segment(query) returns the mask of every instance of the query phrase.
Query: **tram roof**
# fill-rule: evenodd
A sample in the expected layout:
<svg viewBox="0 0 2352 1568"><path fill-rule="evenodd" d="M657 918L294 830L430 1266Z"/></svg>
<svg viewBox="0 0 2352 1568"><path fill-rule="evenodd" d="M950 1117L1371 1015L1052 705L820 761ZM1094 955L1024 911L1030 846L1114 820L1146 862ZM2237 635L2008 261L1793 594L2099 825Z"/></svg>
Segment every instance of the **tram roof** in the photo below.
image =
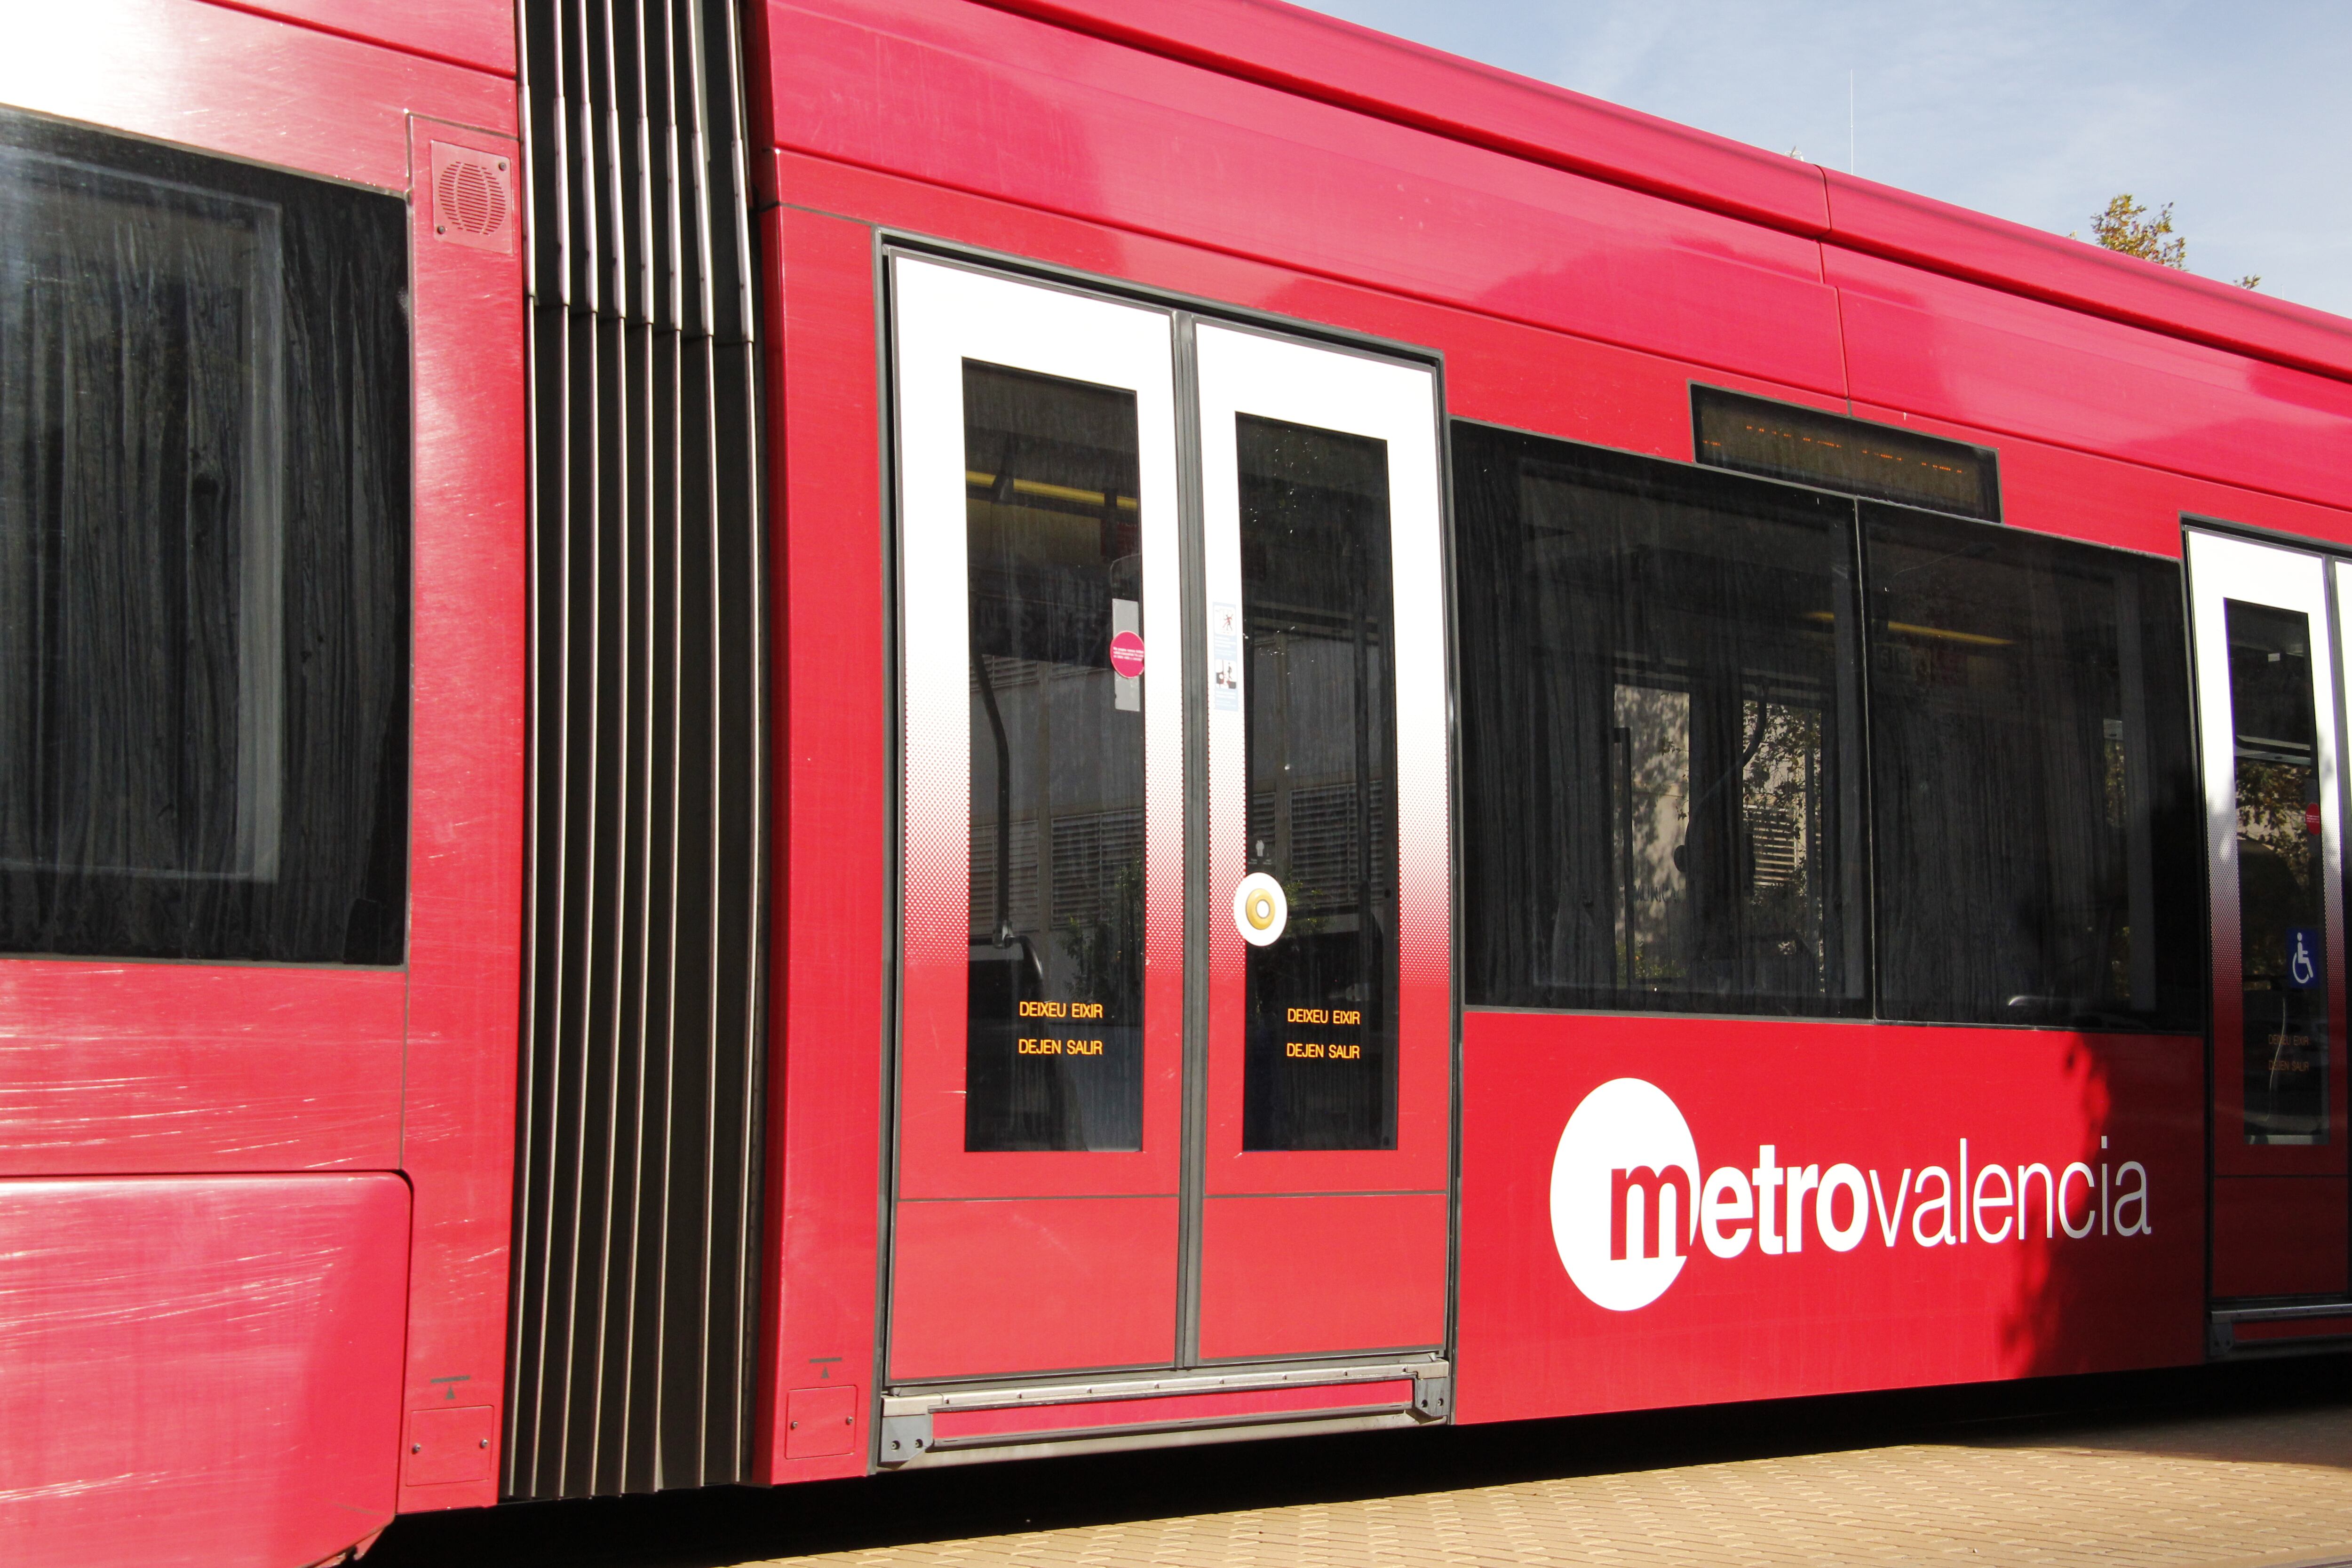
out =
<svg viewBox="0 0 2352 1568"><path fill-rule="evenodd" d="M997 7L1451 138L1871 255L2331 377L2352 381L2352 321L1841 173L1468 60L1276 0L983 0Z"/></svg>

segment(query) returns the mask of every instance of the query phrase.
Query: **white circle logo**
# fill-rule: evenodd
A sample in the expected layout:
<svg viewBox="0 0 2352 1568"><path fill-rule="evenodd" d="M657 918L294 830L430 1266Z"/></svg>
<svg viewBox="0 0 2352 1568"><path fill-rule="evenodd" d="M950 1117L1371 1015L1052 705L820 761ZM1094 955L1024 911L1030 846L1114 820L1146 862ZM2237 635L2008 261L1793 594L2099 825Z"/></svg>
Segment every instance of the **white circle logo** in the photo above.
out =
<svg viewBox="0 0 2352 1568"><path fill-rule="evenodd" d="M1269 874L1258 872L1244 877L1236 888L1234 902L1234 922L1244 942L1256 946L1267 946L1281 938L1287 920L1286 898L1278 881Z"/></svg>
<svg viewBox="0 0 2352 1568"><path fill-rule="evenodd" d="M1693 1137L1678 1108L1663 1091L1644 1080L1624 1077L1603 1083L1588 1094L1570 1117L1558 1145L1550 1185L1550 1211L1555 1242L1562 1265L1579 1289L1595 1304L1610 1310L1633 1311L1658 1299L1678 1276L1696 1233L1701 1181Z"/></svg>

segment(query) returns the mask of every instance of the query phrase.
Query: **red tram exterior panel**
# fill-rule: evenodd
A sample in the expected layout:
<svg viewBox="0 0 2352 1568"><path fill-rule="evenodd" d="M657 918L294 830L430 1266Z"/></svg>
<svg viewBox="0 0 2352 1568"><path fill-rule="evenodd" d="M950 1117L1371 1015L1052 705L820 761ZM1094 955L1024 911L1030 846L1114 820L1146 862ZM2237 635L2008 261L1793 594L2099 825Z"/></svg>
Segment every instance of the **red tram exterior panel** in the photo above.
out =
<svg viewBox="0 0 2352 1568"><path fill-rule="evenodd" d="M1023 1400L1072 1388L1060 1440L1401 1413L1441 1368L1452 1400L1417 1418L1483 1421L2198 1363L2217 1346L2215 1300L2257 1302L2236 1342L2334 1332L2349 1313L2342 1026L2324 1043L2326 1139L2248 1152L2232 1044L2193 1034L1483 1007L1463 994L1457 883L1453 987L1412 1001L1454 1073L1407 1110L1408 1173L1349 1152L1343 1204L1311 1190L1309 1153L1270 1188L1159 1160L1139 1189L1014 1198L1039 1271L1011 1279L964 1205L899 1201L898 634L890 329L892 248L1403 357L1432 370L1439 416L1688 466L1696 384L1992 448L2011 529L2181 562L2186 519L2327 552L2352 551L2352 323L2037 234L1527 82L1265 0L747 0L739 21L750 121L769 512L765 1094L752 1479L779 1484L887 1469L908 1390L942 1389L929 1438L982 1448L1039 1423L950 1383L1000 1352L969 1300L1025 1295L1063 1358ZM414 473L408 945L399 967L0 958L0 1343L18 1347L0 1445L0 1533L33 1543L33 1563L213 1560L306 1568L410 1511L496 1502L505 1442L527 818L525 216L513 12L495 0L395 8L321 1L103 0L25 17L0 68L0 106L395 195L408 203ZM514 174L508 243L446 244L429 174L452 148ZM1208 1254L1259 1259L1236 1288L1160 1245L1201 1188L1255 1195L1202 1220ZM268 1298L271 1387L207 1313L223 1290ZM145 1406L188 1377L217 1392L228 1450ZM989 1288L894 1298L893 1257ZM110 1356L154 1371L109 1373L111 1404L66 1393L74 1370ZM229 1244L242 1226L267 1230L301 1266ZM1451 638L1479 636L1486 606L1453 595ZM1151 1085L1155 1133L1179 1120L1174 1079ZM1426 868L1463 864L1456 842L1405 847ZM1317 1359L1302 1317L1358 1352ZM1187 1332L1192 1348L1163 1368L1147 1350ZM1211 1388L1221 1360L1259 1380ZM2342 975L2315 983L2340 1021Z"/></svg>
<svg viewBox="0 0 2352 1568"><path fill-rule="evenodd" d="M838 217L786 218L778 300L787 346L825 328L801 311L845 314L836 336L858 355L879 304L844 219L1444 351L1451 414L1638 451L1686 457L1693 378L1924 427L2000 447L2017 523L2176 556L2183 511L2343 540L2343 492L2330 458L2346 439L2341 327L2329 319L2206 289L2059 251L1957 214L1851 186L1862 221L1900 216L1861 243L1916 250L1939 221L1972 245L1963 280L1832 244L1835 187L1724 245L1689 206L1626 192L1664 183L1653 168L1592 182L1567 134L1534 167L1464 150L1508 134L1486 124L1434 147L1412 96L1455 90L1472 71L1314 18L1255 7L1173 7L1150 24L1066 7L770 5L779 199ZM2204 1352L2204 1049L2194 1041L1853 1025L1534 1016L1470 1010L1462 1026L1458 1417L1471 1420L2195 1361ZM1768 1121L1871 1153L1787 1157L1955 1182L1962 1141L2004 1174L2029 1169L2035 1199L2108 1140L2152 1186L2130 1237L2002 1232L2010 1248L1939 1253L1884 1214L1854 1250L1734 1263L1695 1251L1682 1291L1638 1311L1597 1308L1562 1268L1549 1195L1562 1129L1585 1095L1628 1073L1655 1078L1699 1131L1754 1161ZM1296 86L1271 41L1286 29L1308 31L1318 60L1370 56L1381 123L1335 116L1376 96L1360 85L1305 89L1314 107L1276 96ZM794 223L827 236L852 296L796 294ZM778 1305L781 1379L840 1347L793 1336L798 1285L787 1271ZM1725 150L1705 207L1770 205L1763 176L1738 187L1741 150ZM785 417L778 452L789 475L843 449ZM793 616L881 605L880 584L851 595L806 589ZM2149 288L2175 288L2158 335L2144 329ZM1395 145L1398 174L1367 181L1358 160ZM792 1195L788 1152L781 1224L823 1224ZM845 1457L779 1468L779 1477L853 1470ZM886 111L919 82L928 116ZM886 821L890 802L876 769L867 819ZM2081 1175L2069 1176L2070 1228L2083 1223ZM2270 465L2257 446L2288 441L2301 456ZM845 1145L842 1182L874 1151ZM811 1092L843 1081L829 1064Z"/></svg>
<svg viewBox="0 0 2352 1568"><path fill-rule="evenodd" d="M1466 1421L2190 1363L2204 1353L2203 1052L2195 1039L1723 1020L1605 1019L1474 1012L1465 1017L1459 1415ZM1629 1206L1652 1230L1629 1235Z"/></svg>
<svg viewBox="0 0 2352 1568"><path fill-rule="evenodd" d="M131 0L25 16L0 72L0 102L33 113L410 197L412 193L413 624L409 958L401 969L0 959L0 1017L13 1267L0 1292L21 1412L0 1439L0 1531L14 1561L310 1563L373 1536L400 1510L492 1503L494 1421L503 1375L524 780L523 398L518 247L434 245L432 196L421 174L435 142L512 162L518 156L509 18L497 6L467 11L461 39L427 53L410 36L373 42L393 12L373 6L340 33L184 0Z"/></svg>
<svg viewBox="0 0 2352 1568"><path fill-rule="evenodd" d="M774 273L788 385L798 343L837 343L854 380L881 305L867 236L904 235L1442 352L1449 415L1686 460L1694 380L1997 447L2012 524L2177 559L2184 514L2334 542L2351 541L2339 458L2352 432L2347 331L2336 319L2116 259L1826 172L1792 182L1780 161L1625 117L1301 13L1246 4L1128 8L1014 5L772 5L764 9L782 237ZM1469 1008L1462 1018L1455 1356L1463 1421L2195 1362L2205 1353L2208 1256L2207 1047L2192 1039L1821 1022L1549 1016ZM1706 1151L1690 1182L1775 1145L1789 1163L1879 1175L1867 1231L1843 1249L1811 1240L1809 1256L1712 1257L1684 1206L1688 1281L1638 1310L1597 1306L1562 1264L1553 1172L1571 1114L1606 1082L1631 1075L1662 1089ZM885 515L880 395L857 386L799 429L787 410L774 438L786 485L866 479L853 514ZM856 1249L838 1279L780 1281L776 1407L867 1325ZM887 588L870 554L849 575L792 594L786 616L887 644ZM865 1079L796 1060L785 1041L789 1114L855 1128L888 1121ZM2276 1184L2271 1235L2320 1258L2319 1289L2341 1289L2342 1224ZM772 1213L782 1228L871 1236L863 1206L834 1226L793 1195L803 1156L789 1145ZM841 853L842 794L825 790L817 835L784 834L798 878ZM2083 1205L2099 1167L2131 1168L2130 1232ZM1956 1194L1965 1144L1971 1188L1930 1225L1905 1195L1920 1177ZM882 1150L845 1138L825 1185L851 1188ZM845 1456L778 1463L776 1479L856 1471ZM829 992L839 949L782 963ZM862 772L868 823L889 820L887 773ZM887 921L857 973L887 984ZM2033 1230L2000 1217L2025 1172ZM829 784L853 782L837 754L822 762Z"/></svg>

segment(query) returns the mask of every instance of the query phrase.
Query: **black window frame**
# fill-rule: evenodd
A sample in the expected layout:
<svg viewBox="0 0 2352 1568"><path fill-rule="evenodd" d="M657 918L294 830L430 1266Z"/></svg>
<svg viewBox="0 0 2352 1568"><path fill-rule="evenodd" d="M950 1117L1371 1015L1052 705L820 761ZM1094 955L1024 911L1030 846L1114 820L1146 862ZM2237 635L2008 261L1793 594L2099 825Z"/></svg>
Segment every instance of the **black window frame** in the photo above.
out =
<svg viewBox="0 0 2352 1568"><path fill-rule="evenodd" d="M283 387L269 405L284 416L264 467L226 468L231 487L268 476L268 552L249 563L251 505L237 499L236 545L216 550L166 502L151 526L187 535L186 560L218 576L223 569L201 551L240 562L243 587L209 608L189 590L185 637L248 649L247 596L257 581L275 581L276 641L264 640L279 772L266 783L277 853L173 869L172 860L69 863L43 848L36 805L26 803L24 851L0 876L0 956L397 970L406 964L410 915L415 616L415 359L412 213L406 195L6 109L0 110L0 141L62 202L111 186L160 193L153 201L269 212L265 308L282 318L265 364ZM34 557L89 525L80 513L43 510L47 492L26 501L23 569L39 594L114 596L136 616L149 607L103 585L83 586ZM27 443L48 438L32 395L23 395L15 427ZM20 800L61 799L55 780L25 784ZM154 730L125 731L127 747L160 753ZM179 658L168 644L148 650L151 663ZM22 700L58 704L55 691ZM236 777L242 763L213 766Z"/></svg>
<svg viewBox="0 0 2352 1568"><path fill-rule="evenodd" d="M1448 501L1456 573L1456 700L1462 817L1458 907L1461 928L1461 1006L1465 1010L1626 1016L1643 1016L1748 1019L1792 1017L1934 1027L2054 1030L2110 1036L2189 1037L2203 1033L2210 997L2210 942L2200 921L2207 869L2200 817L2187 858L2194 864L2195 907L2199 913L2191 1003L2172 1018L2086 1015L2060 1020L2001 1021L1897 1016L1887 1010L1881 973L1884 943L1879 887L1882 857L1870 648L1871 584L1865 518L1870 511L1917 514L1935 522L1986 531L1989 538L2008 534L2105 556L2130 558L2169 574L2168 610L2178 620L2178 710L2186 717L2182 743L2193 760L2197 717L2189 653L2186 558L2117 547L2061 534L2014 529L1997 515L1987 517L1716 464L1631 451L1451 415L1447 416ZM1468 634L1462 539L1465 465L1456 447L1465 428L1543 444L1584 462L1654 465L1658 469L1699 472L1766 493L1817 496L1847 507L1854 575L1852 585L1864 644L1860 668L1862 719L1858 736L1864 847L1865 982L1864 1001L1856 1009L1794 1014L1770 1008L1712 1011L1690 1007L1664 1013L1622 1006L1483 1000L1473 996L1475 900L1466 885L1477 858L1470 841L1478 807L1471 752L1472 704L1463 688L1472 663L1461 645ZM1979 447L1989 459L1997 460L1998 448ZM1694 409L1702 384L1693 381Z"/></svg>
<svg viewBox="0 0 2352 1568"><path fill-rule="evenodd" d="M2182 561L2076 539L1857 498L1867 659L1874 917L1873 1014L1882 1021L1950 1026L2036 1026L2123 1034L2200 1033L2207 1004L2203 908L2205 849L2195 745L2195 700ZM1896 665L1990 662L2009 656L1998 648L1968 647L1969 612L1956 594L1920 604L1917 613L1948 625L1903 624L1885 612L1898 572L1880 574L1877 556L1925 548L1929 557L1905 573L1966 557L1995 556L2010 580L2032 576L2042 618L2022 628L2004 626L2037 664L2057 658L2073 679L2035 679L2034 753L2044 758L2071 736L2079 751L2089 740L2084 668L2099 658L2081 634L2097 627L2083 612L2096 588L2115 595L2116 707L2101 739L2106 793L2121 792L2125 809L2108 829L2124 842L2098 846L2084 795L2068 802L2048 779L2026 777L2013 799L2012 826L2042 828L2074 809L2073 866L2060 868L2053 853L2027 858L2052 891L2084 892L2105 873L2120 876L2121 900L2033 903L2031 919L2003 920L1981 901L1970 911L1960 867L1946 866L1942 885L1954 892L1947 915L1899 938L1891 933L1927 900L1903 900L1894 881L1901 851L1887 841L1904 808L1887 777L1904 760L1895 729L1926 729L1926 712L1940 705L1959 724L2002 725L1996 703L1939 700L1932 688L1967 686L1966 680L1916 681L1900 695L1883 689ZM2060 942L2048 929L2062 912L2108 916L2137 902L2148 923L2116 946L2110 922L2109 964L2141 942L2147 963L2123 989L2147 988L2141 1007L2046 986L2047 994L2014 994L1968 1017L1957 998L1965 965L1931 963L1949 993L1939 1001L1905 1005L1887 977L1903 954L1961 940L1958 925L2044 963L2070 957L2078 968L2093 946ZM2033 771L2018 751L1983 737L1984 766ZM2145 837L2146 861L2134 868L2131 838ZM2071 583L2074 617L2046 601L2064 596ZM2179 679L2168 691L2151 673L2168 667ZM2143 679L2133 691L2122 671L2136 662ZM1928 781L1920 789L1948 807L1948 796ZM2122 605L2137 606L2138 622L2126 631ZM2129 889L2135 875L2147 880L2137 901Z"/></svg>
<svg viewBox="0 0 2352 1568"><path fill-rule="evenodd" d="M1477 467L1465 458L1452 437L1464 426L1553 455L1563 470L1591 475L1596 485L1633 491L1653 484L1682 492L1679 506L1715 510L1714 498L1741 494L1772 498L1757 520L1819 528L1837 539L1840 558L1828 575L1831 590L1843 605L1833 624L1853 638L1851 647L1832 649L1831 681L1852 687L1845 698L1852 710L1837 746L1852 749L1852 758L1839 758L1840 783L1832 790L1843 812L1830 864L1837 872L1838 943L1843 950L1833 963L1824 952L1821 992L1810 1002L1783 992L1779 1005L1715 1005L1737 991L1662 988L1657 1005L1469 1000L1480 962L1477 901L1465 886L1491 857L1473 839L1480 823L1498 819L1482 809L1471 729L1476 699L1460 687L1473 678L1467 655L1458 658L1456 707L1462 717L1462 939L1465 1005L1606 1016L1768 1017L1862 1021L1873 1016L1869 796L1860 782L1867 765L1867 691L1863 680L1856 536L1850 497L1809 487L1775 484L1717 468L1572 441L1457 417L1449 426L1457 597L1464 604L1471 549L1464 539L1464 488ZM1746 759L1706 786L1710 795L1746 773ZM1457 654L1468 616L1466 609L1457 615ZM1510 858L1524 862L1524 853L1514 847ZM1553 989L1599 989L1568 984Z"/></svg>

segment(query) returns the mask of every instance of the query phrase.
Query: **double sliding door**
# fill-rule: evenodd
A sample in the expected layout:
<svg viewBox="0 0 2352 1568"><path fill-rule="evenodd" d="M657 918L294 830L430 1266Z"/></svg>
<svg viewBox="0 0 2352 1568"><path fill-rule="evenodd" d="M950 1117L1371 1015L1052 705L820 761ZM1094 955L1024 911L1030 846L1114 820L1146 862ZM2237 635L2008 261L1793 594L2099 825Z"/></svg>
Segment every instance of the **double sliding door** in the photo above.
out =
<svg viewBox="0 0 2352 1568"><path fill-rule="evenodd" d="M1445 659L1436 384L1427 366L903 256L890 264L899 599L902 948L887 1359L894 1384L1428 1351L1444 1340L1451 1012Z"/></svg>

